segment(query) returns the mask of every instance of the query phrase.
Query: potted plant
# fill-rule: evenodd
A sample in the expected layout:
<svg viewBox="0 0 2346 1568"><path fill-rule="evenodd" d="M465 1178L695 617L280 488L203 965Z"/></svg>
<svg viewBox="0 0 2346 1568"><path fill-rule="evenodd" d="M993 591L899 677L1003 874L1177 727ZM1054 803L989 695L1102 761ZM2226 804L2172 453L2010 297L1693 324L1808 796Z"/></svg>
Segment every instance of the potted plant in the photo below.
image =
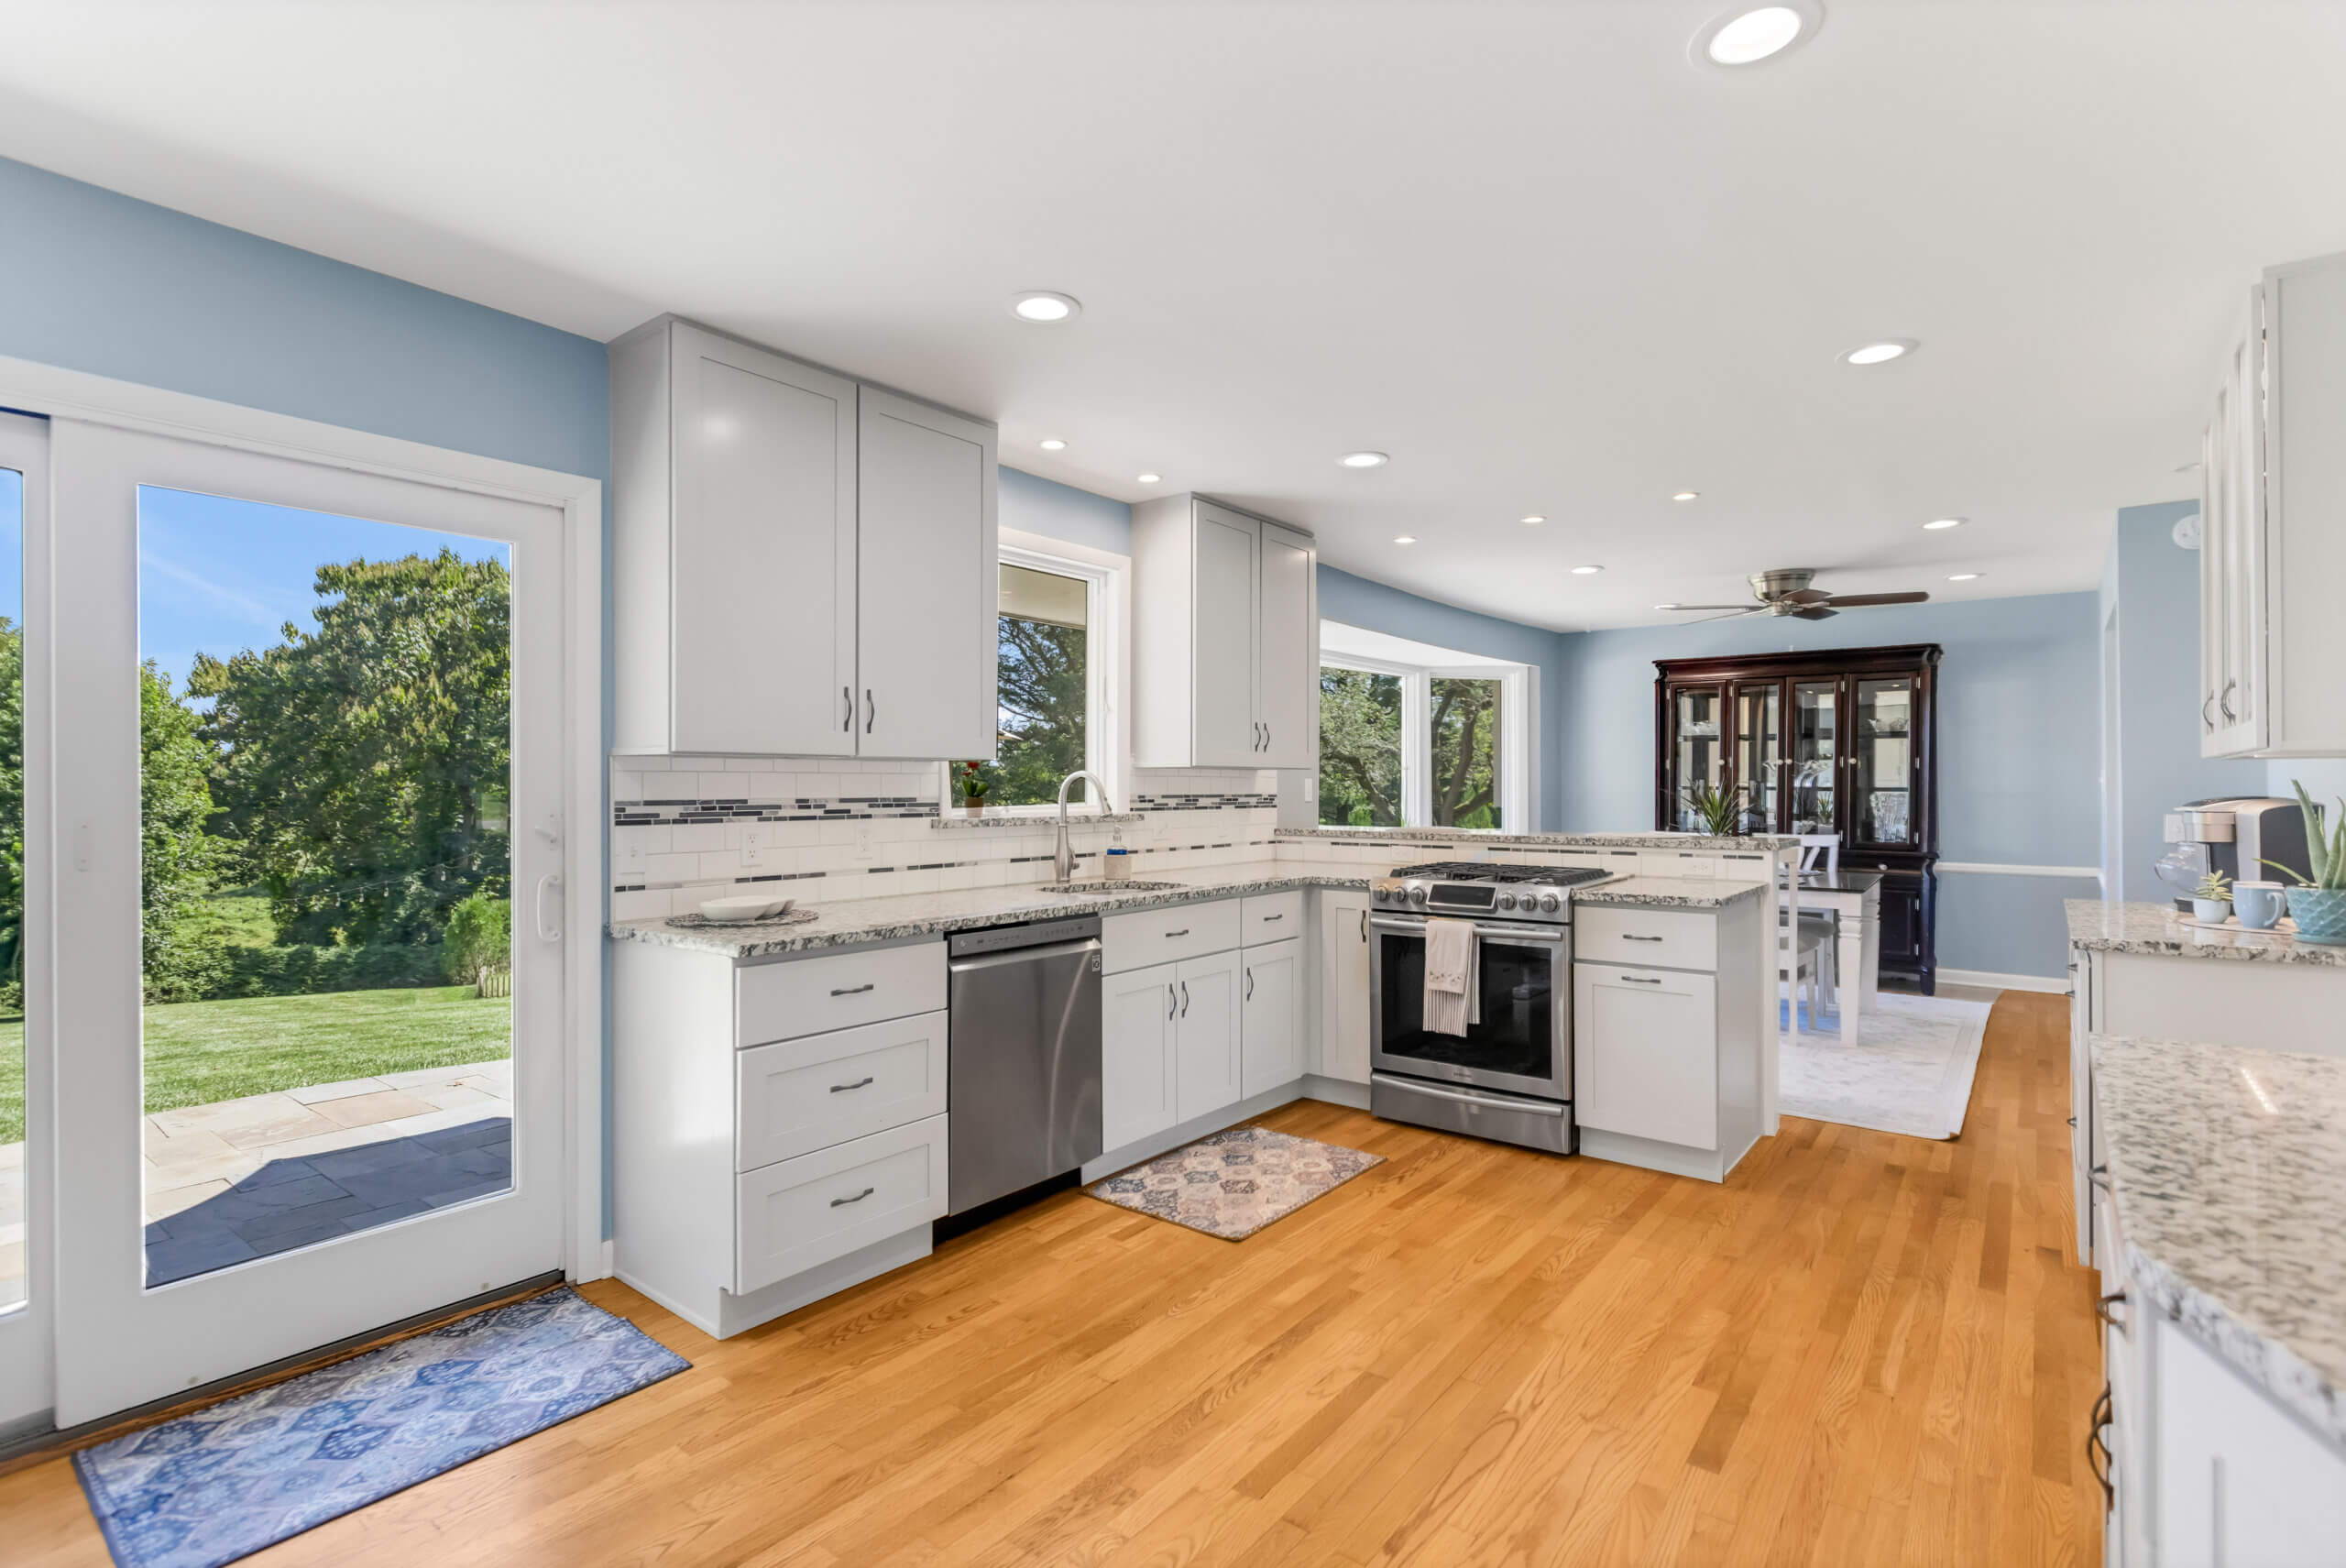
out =
<svg viewBox="0 0 2346 1568"><path fill-rule="evenodd" d="M2287 893L2288 910L2296 924L2298 941L2346 947L2346 799L2341 799L2341 816L2335 837L2326 834L2325 809L2313 801L2302 784L2292 781L2304 817L2311 878L2306 877L2292 868L2265 861L2294 882Z"/></svg>
<svg viewBox="0 0 2346 1568"><path fill-rule="evenodd" d="M1740 837L1744 814L1741 787L1723 792L1716 784L1705 784L1688 787L1683 793L1684 805L1700 825L1702 831L1712 837Z"/></svg>
<svg viewBox="0 0 2346 1568"><path fill-rule="evenodd" d="M984 764L982 761L968 761L960 764L962 772L960 785L963 810L969 816L977 817L982 814L990 784L980 773Z"/></svg>
<svg viewBox="0 0 2346 1568"><path fill-rule="evenodd" d="M2219 925L2228 918L2231 911L2230 881L2220 871L2210 870L2202 878L2195 890L2192 901L2195 917L2203 922Z"/></svg>

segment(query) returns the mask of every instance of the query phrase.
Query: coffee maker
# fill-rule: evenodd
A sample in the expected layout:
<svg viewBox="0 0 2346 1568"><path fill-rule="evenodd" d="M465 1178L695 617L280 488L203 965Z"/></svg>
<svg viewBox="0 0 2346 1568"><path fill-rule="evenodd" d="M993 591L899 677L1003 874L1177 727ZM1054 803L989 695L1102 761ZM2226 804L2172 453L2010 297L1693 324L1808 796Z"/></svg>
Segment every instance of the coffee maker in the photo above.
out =
<svg viewBox="0 0 2346 1568"><path fill-rule="evenodd" d="M2154 868L2159 878L2176 891L2176 905L2187 909L2193 891L2211 870L2232 881L2290 881L2275 864L2309 878L2310 865L2303 813L2297 801L2269 797L2209 799L2193 802L2165 815L2164 839L2170 848Z"/></svg>

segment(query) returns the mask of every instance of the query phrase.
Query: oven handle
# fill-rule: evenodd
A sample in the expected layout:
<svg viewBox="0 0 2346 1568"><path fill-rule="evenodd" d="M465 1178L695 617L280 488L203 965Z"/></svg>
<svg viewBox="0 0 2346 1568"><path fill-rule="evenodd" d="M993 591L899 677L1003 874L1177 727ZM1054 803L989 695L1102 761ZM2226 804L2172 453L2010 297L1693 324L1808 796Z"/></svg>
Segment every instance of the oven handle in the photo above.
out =
<svg viewBox="0 0 2346 1568"><path fill-rule="evenodd" d="M1529 941L1560 946L1569 940L1569 927L1553 927L1501 926L1472 921L1478 939L1503 939L1512 941ZM1422 937L1426 929L1425 920L1373 916L1368 920L1371 928L1398 935Z"/></svg>
<svg viewBox="0 0 2346 1568"><path fill-rule="evenodd" d="M1495 1109L1517 1111L1538 1115L1562 1116L1567 1113L1564 1105L1515 1099L1502 1099L1450 1089L1422 1080L1402 1080L1387 1074L1375 1074L1372 1080L1385 1082L1396 1088L1433 1097Z"/></svg>

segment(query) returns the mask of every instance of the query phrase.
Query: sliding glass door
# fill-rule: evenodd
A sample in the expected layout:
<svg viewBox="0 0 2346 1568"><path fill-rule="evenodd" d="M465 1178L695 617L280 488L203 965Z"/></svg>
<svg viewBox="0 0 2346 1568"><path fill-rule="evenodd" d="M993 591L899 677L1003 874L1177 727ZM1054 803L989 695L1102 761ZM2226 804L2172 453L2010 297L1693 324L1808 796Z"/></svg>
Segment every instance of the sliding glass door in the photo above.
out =
<svg viewBox="0 0 2346 1568"><path fill-rule="evenodd" d="M46 898L47 857L30 851L42 838L44 799L27 799L27 701L37 721L45 716L40 683L26 681L28 653L37 674L45 673L46 606L26 595L27 548L47 539L47 422L16 414L0 414L0 1436L49 1409L53 1400L54 1240L49 1228L54 1129L49 1114L48 931L27 922L27 905ZM28 634L27 612L40 617L39 639ZM47 749L35 745L32 759L44 763Z"/></svg>

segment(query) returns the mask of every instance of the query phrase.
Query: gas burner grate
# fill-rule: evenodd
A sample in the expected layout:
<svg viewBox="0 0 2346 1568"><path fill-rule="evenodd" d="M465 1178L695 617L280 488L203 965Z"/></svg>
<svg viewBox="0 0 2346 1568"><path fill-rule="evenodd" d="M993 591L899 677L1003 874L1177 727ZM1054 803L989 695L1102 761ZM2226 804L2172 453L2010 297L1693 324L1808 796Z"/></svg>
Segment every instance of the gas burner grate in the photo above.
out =
<svg viewBox="0 0 2346 1568"><path fill-rule="evenodd" d="M1612 873L1596 868L1514 864L1500 862L1448 861L1398 868L1391 875L1453 882L1513 883L1534 883L1558 886L1570 886L1606 880Z"/></svg>

